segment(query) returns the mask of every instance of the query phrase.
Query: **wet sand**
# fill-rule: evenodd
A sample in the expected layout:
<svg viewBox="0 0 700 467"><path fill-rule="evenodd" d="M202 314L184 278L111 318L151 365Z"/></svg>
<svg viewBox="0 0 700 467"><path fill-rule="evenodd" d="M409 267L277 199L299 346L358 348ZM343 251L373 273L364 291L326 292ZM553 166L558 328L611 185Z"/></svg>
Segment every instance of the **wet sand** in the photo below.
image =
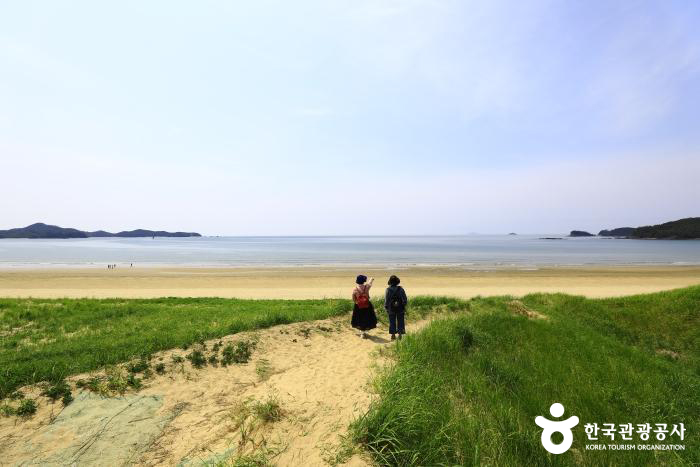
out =
<svg viewBox="0 0 700 467"><path fill-rule="evenodd" d="M360 269L313 267L285 268L159 268L119 267L115 270L82 268L66 269L32 269L0 270L0 297L26 297L49 298L72 297L106 297L143 298L168 296L193 297L279 298L296 299L334 297L349 297L356 274L362 273L376 277L376 285L382 289L390 274L398 274L409 295L443 295L467 298L477 296L510 294L518 296L533 292L561 292L596 297L618 296L652 292L700 284L700 266L552 267L533 270L499 269L478 271L446 267L418 267L402 269Z"/></svg>

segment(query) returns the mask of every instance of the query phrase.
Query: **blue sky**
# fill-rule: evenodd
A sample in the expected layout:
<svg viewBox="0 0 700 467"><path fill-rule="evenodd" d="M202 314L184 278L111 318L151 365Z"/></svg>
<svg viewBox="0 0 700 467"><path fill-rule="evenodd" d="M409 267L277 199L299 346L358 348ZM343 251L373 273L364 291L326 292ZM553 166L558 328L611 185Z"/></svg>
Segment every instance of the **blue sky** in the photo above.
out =
<svg viewBox="0 0 700 467"><path fill-rule="evenodd" d="M700 2L393 1L246 2L7 2L0 7L0 229L41 221L87 229L157 228L199 231L206 234L437 234L525 232L540 233L646 224L700 214L700 130Z"/></svg>

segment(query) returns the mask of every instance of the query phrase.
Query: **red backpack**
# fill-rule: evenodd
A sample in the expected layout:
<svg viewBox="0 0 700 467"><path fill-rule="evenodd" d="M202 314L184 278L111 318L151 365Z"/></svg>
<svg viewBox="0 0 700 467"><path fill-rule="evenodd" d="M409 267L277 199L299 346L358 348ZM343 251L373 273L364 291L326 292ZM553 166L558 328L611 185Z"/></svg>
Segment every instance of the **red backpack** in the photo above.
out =
<svg viewBox="0 0 700 467"><path fill-rule="evenodd" d="M357 295L357 297L356 301L358 308L363 309L369 308L370 301L369 299L369 295L366 293L362 293L362 292Z"/></svg>

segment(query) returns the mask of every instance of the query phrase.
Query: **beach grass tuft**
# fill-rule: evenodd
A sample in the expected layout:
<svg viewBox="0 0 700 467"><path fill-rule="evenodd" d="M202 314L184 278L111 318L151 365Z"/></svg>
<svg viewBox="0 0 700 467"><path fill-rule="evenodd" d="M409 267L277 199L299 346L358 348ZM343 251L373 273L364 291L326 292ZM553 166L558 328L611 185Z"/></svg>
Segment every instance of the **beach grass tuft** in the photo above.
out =
<svg viewBox="0 0 700 467"><path fill-rule="evenodd" d="M46 388L42 392L42 396L43 395L54 401L61 399L64 405L70 404L73 400L72 394L70 385L64 380L51 384Z"/></svg>
<svg viewBox="0 0 700 467"><path fill-rule="evenodd" d="M266 359L259 359L256 363L256 373L260 381L264 381L268 379L271 375L273 371L270 361Z"/></svg>
<svg viewBox="0 0 700 467"><path fill-rule="evenodd" d="M37 407L36 402L31 399L23 399L20 403L18 408L15 410L16 415L23 417L27 417L32 415L36 413Z"/></svg>
<svg viewBox="0 0 700 467"><path fill-rule="evenodd" d="M271 423L279 421L283 418L284 413L278 399L274 396L269 396L266 400L262 401L254 402L252 406L252 411L258 419L264 423Z"/></svg>

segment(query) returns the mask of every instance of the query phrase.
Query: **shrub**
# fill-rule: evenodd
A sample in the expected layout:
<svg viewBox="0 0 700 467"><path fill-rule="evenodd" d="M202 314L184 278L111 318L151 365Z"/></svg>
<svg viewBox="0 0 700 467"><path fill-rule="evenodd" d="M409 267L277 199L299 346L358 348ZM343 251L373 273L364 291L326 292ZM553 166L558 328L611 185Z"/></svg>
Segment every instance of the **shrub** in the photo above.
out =
<svg viewBox="0 0 700 467"><path fill-rule="evenodd" d="M231 344L225 346L222 352L221 364L225 366L234 363L247 363L252 355L252 351L255 347L255 343L251 341L238 341L235 346Z"/></svg>
<svg viewBox="0 0 700 467"><path fill-rule="evenodd" d="M74 399L71 393L69 391L68 393L64 393L62 400L63 405L66 406L70 404Z"/></svg>
<svg viewBox="0 0 700 467"><path fill-rule="evenodd" d="M135 373L130 373L128 377L127 376L126 384L136 390L141 389L142 385L142 380L138 378L133 374Z"/></svg>
<svg viewBox="0 0 700 467"><path fill-rule="evenodd" d="M195 368L200 368L206 365L207 361L202 351L198 350L193 350L189 355L188 353L187 358Z"/></svg>
<svg viewBox="0 0 700 467"><path fill-rule="evenodd" d="M55 401L61 398L67 400L65 396L67 395L70 396L71 392L70 386L63 379L62 381L55 383L42 391L42 395L45 395L53 401ZM72 401L72 396L69 402Z"/></svg>
<svg viewBox="0 0 700 467"><path fill-rule="evenodd" d="M145 371L149 368L149 364L147 360L144 358L142 358L136 362L132 362L128 367L128 371L132 373L141 373Z"/></svg>
<svg viewBox="0 0 700 467"><path fill-rule="evenodd" d="M16 410L16 415L26 417L36 413L37 407L35 401L30 399L25 399L21 401L19 406Z"/></svg>

